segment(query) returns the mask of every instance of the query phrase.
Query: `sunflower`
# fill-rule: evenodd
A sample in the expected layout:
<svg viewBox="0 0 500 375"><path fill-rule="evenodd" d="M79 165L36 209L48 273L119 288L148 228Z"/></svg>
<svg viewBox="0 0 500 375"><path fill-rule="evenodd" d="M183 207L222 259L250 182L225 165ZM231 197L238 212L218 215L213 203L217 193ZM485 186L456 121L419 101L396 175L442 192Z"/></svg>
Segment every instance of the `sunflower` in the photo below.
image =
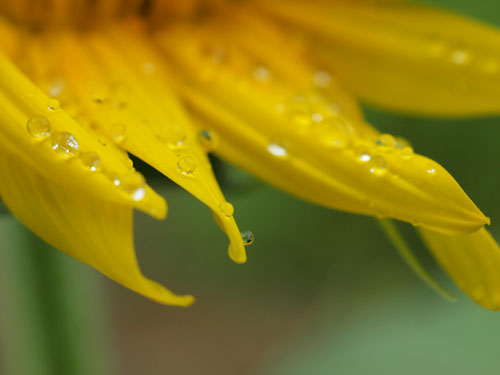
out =
<svg viewBox="0 0 500 375"><path fill-rule="evenodd" d="M229 239L229 257L240 264L247 261L244 246L253 242L253 234L239 231L234 218L234 207L226 201L216 181L207 154L212 153L248 171L267 182L301 198L326 207L381 218L385 229L416 270L427 278L388 218L408 222L416 226L435 256L463 290L487 309L500 309L500 250L484 227L489 221L441 165L415 152L407 140L379 132L364 119L357 99L379 107L425 115L456 116L498 113L500 106L495 94L500 80L500 53L491 48L500 38L498 30L443 11L398 0L230 1L144 1L27 0L23 1L0 1L0 112L0 194L8 209L33 232L58 249L90 265L117 282L160 303L185 306L193 303L193 296L179 296L143 276L136 261L133 242L133 209L137 209L161 220L167 215L167 205L133 166L129 153L143 160L206 204Z"/></svg>

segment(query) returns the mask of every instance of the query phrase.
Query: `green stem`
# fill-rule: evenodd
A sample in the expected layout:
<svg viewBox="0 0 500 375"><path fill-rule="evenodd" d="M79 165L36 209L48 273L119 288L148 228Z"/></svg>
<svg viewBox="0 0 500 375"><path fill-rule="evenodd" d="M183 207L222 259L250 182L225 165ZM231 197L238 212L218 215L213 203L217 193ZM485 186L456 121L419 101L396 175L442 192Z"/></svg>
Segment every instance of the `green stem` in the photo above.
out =
<svg viewBox="0 0 500 375"><path fill-rule="evenodd" d="M0 373L26 375L63 375L110 374L109 347L105 332L99 295L100 290L97 281L90 271L72 259L46 245L9 216L3 214L0 218L0 289L1 337L3 357L0 362L6 367Z"/></svg>

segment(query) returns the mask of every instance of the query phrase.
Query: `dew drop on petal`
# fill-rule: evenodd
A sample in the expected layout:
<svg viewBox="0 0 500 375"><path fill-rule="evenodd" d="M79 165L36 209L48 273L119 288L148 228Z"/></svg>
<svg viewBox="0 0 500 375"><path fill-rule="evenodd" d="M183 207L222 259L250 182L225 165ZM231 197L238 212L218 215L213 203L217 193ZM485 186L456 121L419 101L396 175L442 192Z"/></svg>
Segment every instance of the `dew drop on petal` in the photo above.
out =
<svg viewBox="0 0 500 375"><path fill-rule="evenodd" d="M377 142L377 145L385 147L394 147L396 143L395 137L390 134L381 134L377 139L376 144Z"/></svg>
<svg viewBox="0 0 500 375"><path fill-rule="evenodd" d="M413 151L412 147L406 146L408 147L404 147L401 152L402 157L407 159L412 157L414 154L414 149Z"/></svg>
<svg viewBox="0 0 500 375"><path fill-rule="evenodd" d="M214 134L211 130L203 129L205 130L201 130L198 134L198 141L201 147L207 152L209 152L213 150L215 146Z"/></svg>
<svg viewBox="0 0 500 375"><path fill-rule="evenodd" d="M258 65L255 69L253 73L254 78L257 82L261 83L265 83L269 82L272 76L272 75L269 69L264 66L263 66Z"/></svg>
<svg viewBox="0 0 500 375"><path fill-rule="evenodd" d="M231 203L226 201L220 204L219 207L223 215L227 217L231 217L234 213L234 207Z"/></svg>
<svg viewBox="0 0 500 375"><path fill-rule="evenodd" d="M70 157L79 155L79 145L75 137L71 134L67 132L58 132L52 136L52 149L56 151L60 155L66 157Z"/></svg>
<svg viewBox="0 0 500 375"><path fill-rule="evenodd" d="M356 158L360 161L363 162L369 162L371 159L371 155L369 149L363 146L359 146L361 147L356 148L355 153Z"/></svg>
<svg viewBox="0 0 500 375"><path fill-rule="evenodd" d="M181 125L177 124L170 124L161 128L158 134L158 138L161 142L166 143L171 146L181 146L184 142L186 138L186 134L184 130Z"/></svg>
<svg viewBox="0 0 500 375"><path fill-rule="evenodd" d="M370 173L374 174L375 175L380 176L386 173L387 171L387 165L386 161L384 157L379 155L376 155L371 158L370 163Z"/></svg>
<svg viewBox="0 0 500 375"><path fill-rule="evenodd" d="M126 133L127 129L125 124L121 123L116 123L110 127L110 135L112 139L115 143L119 143L123 141L125 138Z"/></svg>
<svg viewBox="0 0 500 375"><path fill-rule="evenodd" d="M183 155L178 159L177 166L180 171L184 174L186 175L190 175L195 171L196 167L196 161L193 156L189 155Z"/></svg>
<svg viewBox="0 0 500 375"><path fill-rule="evenodd" d="M30 135L36 138L44 138L50 135L51 126L49 121L46 117L40 116L33 116L28 120L27 125L27 130Z"/></svg>
<svg viewBox="0 0 500 375"><path fill-rule="evenodd" d="M329 86L331 82L331 76L327 71L319 70L321 71L317 71L314 75L314 83L316 87L321 88L325 88Z"/></svg>
<svg viewBox="0 0 500 375"><path fill-rule="evenodd" d="M255 237L252 231L244 231L242 233L241 231L241 236L244 246L248 246L254 243Z"/></svg>
<svg viewBox="0 0 500 375"><path fill-rule="evenodd" d="M133 171L128 174L124 176L120 183L126 193L130 195L131 198L135 201L139 201L143 199L146 193L146 186L144 178L140 173Z"/></svg>
<svg viewBox="0 0 500 375"><path fill-rule="evenodd" d="M432 176L436 174L437 172L437 166L434 164L429 164L427 167L426 172L427 174Z"/></svg>
<svg viewBox="0 0 500 375"><path fill-rule="evenodd" d="M269 144L268 144L267 148L268 152L275 156L279 158L285 158L288 154L287 150L281 145L277 143L273 142Z"/></svg>
<svg viewBox="0 0 500 375"><path fill-rule="evenodd" d="M54 111L60 109L60 102L56 99L50 99L48 103L48 109Z"/></svg>
<svg viewBox="0 0 500 375"><path fill-rule="evenodd" d="M469 63L471 58L470 54L467 50L461 49L457 49L453 51L452 52L450 57L452 62L453 63L460 66L461 66L465 65Z"/></svg>
<svg viewBox="0 0 500 375"><path fill-rule="evenodd" d="M84 166L89 169L89 170L94 172L99 170L101 162L100 158L98 154L94 152L85 152L80 155L80 159L81 159Z"/></svg>

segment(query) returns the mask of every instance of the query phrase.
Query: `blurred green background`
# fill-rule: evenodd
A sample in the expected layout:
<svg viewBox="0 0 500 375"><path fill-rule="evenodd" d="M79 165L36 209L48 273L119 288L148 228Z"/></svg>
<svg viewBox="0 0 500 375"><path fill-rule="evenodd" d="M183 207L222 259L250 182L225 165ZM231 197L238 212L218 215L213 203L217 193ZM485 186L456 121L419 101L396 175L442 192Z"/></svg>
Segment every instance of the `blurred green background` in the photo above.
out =
<svg viewBox="0 0 500 375"><path fill-rule="evenodd" d="M153 177L152 183L166 198L169 204L169 218L163 223L137 213L135 230L138 256L145 274L179 293L193 293L198 301L188 309L167 307L156 304L106 279L92 269L41 244L8 215L0 216L0 293L2 374L44 374L42 368L57 368L58 373L71 375L71 366L79 367L82 374L232 374L272 375L333 374L415 374L496 375L500 373L500 314L482 309L463 296L437 266L410 229L404 231L428 270L459 297L456 303L446 302L424 285L405 265L372 219L332 211L298 200L257 181L245 173L217 161L218 175L227 198L235 205L239 228L253 230L257 239L249 249L249 262L244 265L233 264L227 257L227 240L215 225L207 208L172 183ZM492 234L499 240L500 197L499 193L500 127L499 118L442 120L407 117L366 109L367 118L380 129L409 139L417 151L438 161L447 168L481 209L493 219ZM500 6L496 0L470 1L441 0L433 2L500 26ZM29 268L46 272L42 278L22 272Z"/></svg>

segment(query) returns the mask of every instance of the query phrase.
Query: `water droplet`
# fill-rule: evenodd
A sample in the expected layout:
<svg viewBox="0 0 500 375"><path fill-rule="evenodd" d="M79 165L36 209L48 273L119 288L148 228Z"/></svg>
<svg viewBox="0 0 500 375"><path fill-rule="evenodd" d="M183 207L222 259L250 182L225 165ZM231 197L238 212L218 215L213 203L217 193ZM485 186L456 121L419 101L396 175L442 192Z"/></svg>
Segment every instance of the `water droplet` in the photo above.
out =
<svg viewBox="0 0 500 375"><path fill-rule="evenodd" d="M362 162L369 162L371 159L371 155L369 149L363 146L359 146L361 147L356 148L355 153L357 159Z"/></svg>
<svg viewBox="0 0 500 375"><path fill-rule="evenodd" d="M234 206L230 203L226 201L220 204L219 207L223 215L227 217L231 217L234 213Z"/></svg>
<svg viewBox="0 0 500 375"><path fill-rule="evenodd" d="M248 246L254 243L255 237L252 231L244 231L242 233L241 231L241 236L244 246Z"/></svg>
<svg viewBox="0 0 500 375"><path fill-rule="evenodd" d="M314 126L314 133L319 141L325 145L329 147L335 147L339 148L344 146L346 142L346 138L341 126L340 127L338 121L334 118L328 118L323 121L319 123Z"/></svg>
<svg viewBox="0 0 500 375"><path fill-rule="evenodd" d="M379 155L376 155L371 158L370 163L370 173L372 173L378 176L380 176L386 173L387 171L387 164L385 158Z"/></svg>
<svg viewBox="0 0 500 375"><path fill-rule="evenodd" d="M54 111L60 109L60 102L56 99L50 99L48 103L48 109Z"/></svg>
<svg viewBox="0 0 500 375"><path fill-rule="evenodd" d="M142 70L144 74L149 75L153 74L156 70L156 66L154 63L147 61L149 62L145 62L142 66Z"/></svg>
<svg viewBox="0 0 500 375"><path fill-rule="evenodd" d="M305 100L304 98L300 97L295 97L288 109L290 118L294 125L298 126L299 131L307 129L311 124L313 120L312 117L312 112L309 104Z"/></svg>
<svg viewBox="0 0 500 375"><path fill-rule="evenodd" d="M257 82L261 83L265 83L269 82L272 76L272 75L269 69L263 66L258 65L255 69L253 73L254 78Z"/></svg>
<svg viewBox="0 0 500 375"><path fill-rule="evenodd" d="M469 63L471 58L471 57L470 53L466 50L462 49L457 49L453 51L452 51L450 56L452 63L456 64L457 65L465 65Z"/></svg>
<svg viewBox="0 0 500 375"><path fill-rule="evenodd" d="M108 142L107 138L103 136L100 136L98 139L98 141L101 145L106 146Z"/></svg>
<svg viewBox="0 0 500 375"><path fill-rule="evenodd" d="M411 149L411 144L404 138L400 137L396 137L395 140L394 147L401 150L407 147L410 147Z"/></svg>
<svg viewBox="0 0 500 375"><path fill-rule="evenodd" d="M396 142L395 138L390 134L381 134L377 139L376 143L380 146L391 148L395 146Z"/></svg>
<svg viewBox="0 0 500 375"><path fill-rule="evenodd" d="M324 119L323 115L321 113L317 113L317 112L312 114L312 120L317 123L319 123L323 121Z"/></svg>
<svg viewBox="0 0 500 375"><path fill-rule="evenodd" d="M144 177L139 172L132 171L124 176L121 180L119 178L120 184L128 195L129 194L134 201L139 201L143 199L146 193L146 186ZM113 180L114 184L118 186L116 182L117 180Z"/></svg>
<svg viewBox="0 0 500 375"><path fill-rule="evenodd" d="M319 88L325 88L329 86L331 82L332 79L330 74L326 71L320 70L315 73L314 78L314 84Z"/></svg>
<svg viewBox="0 0 500 375"><path fill-rule="evenodd" d="M198 135L198 139L199 143L203 149L207 152L209 152L213 150L215 145L214 134L214 133L209 130L205 129L206 130L201 130Z"/></svg>
<svg viewBox="0 0 500 375"><path fill-rule="evenodd" d="M93 83L90 91L91 91L90 95L93 102L97 104L101 104L105 102L105 101L109 96L109 88L105 85L101 84Z"/></svg>
<svg viewBox="0 0 500 375"><path fill-rule="evenodd" d="M190 175L195 171L196 167L196 161L193 156L189 155L182 155L178 160L177 164L178 168L182 173L186 175Z"/></svg>
<svg viewBox="0 0 500 375"><path fill-rule="evenodd" d="M181 146L185 142L186 134L184 130L181 125L174 123L168 125L161 128L157 136L160 141L168 144L175 147Z"/></svg>
<svg viewBox="0 0 500 375"><path fill-rule="evenodd" d="M268 152L275 156L279 158L285 158L288 154L287 150L281 145L273 142L274 143L270 143L267 147Z"/></svg>
<svg viewBox="0 0 500 375"><path fill-rule="evenodd" d="M41 116L33 116L28 120L27 125L27 130L30 135L36 138L43 138L49 136L51 128L49 120L45 117Z"/></svg>
<svg viewBox="0 0 500 375"><path fill-rule="evenodd" d="M434 164L429 164L427 167L426 172L428 175L432 175L432 176L436 174L437 172L437 166Z"/></svg>
<svg viewBox="0 0 500 375"><path fill-rule="evenodd" d="M84 166L89 169L89 170L94 172L99 170L101 162L100 158L97 153L93 152L85 152L80 155L80 159L82 160Z"/></svg>
<svg viewBox="0 0 500 375"><path fill-rule="evenodd" d="M408 147L404 147L401 152L402 157L407 159L413 156L414 155L414 151L411 147L407 146Z"/></svg>
<svg viewBox="0 0 500 375"><path fill-rule="evenodd" d="M110 135L112 139L115 143L119 143L123 141L125 139L126 131L126 125L122 123L116 123L110 127Z"/></svg>
<svg viewBox="0 0 500 375"><path fill-rule="evenodd" d="M48 90L48 92L49 96L54 97L59 97L62 93L65 87L66 83L64 79L62 78L58 78L50 83Z"/></svg>
<svg viewBox="0 0 500 375"><path fill-rule="evenodd" d="M77 156L79 153L79 145L75 137L71 134L67 132L59 132L54 134L52 138L52 147L59 155L67 157Z"/></svg>

